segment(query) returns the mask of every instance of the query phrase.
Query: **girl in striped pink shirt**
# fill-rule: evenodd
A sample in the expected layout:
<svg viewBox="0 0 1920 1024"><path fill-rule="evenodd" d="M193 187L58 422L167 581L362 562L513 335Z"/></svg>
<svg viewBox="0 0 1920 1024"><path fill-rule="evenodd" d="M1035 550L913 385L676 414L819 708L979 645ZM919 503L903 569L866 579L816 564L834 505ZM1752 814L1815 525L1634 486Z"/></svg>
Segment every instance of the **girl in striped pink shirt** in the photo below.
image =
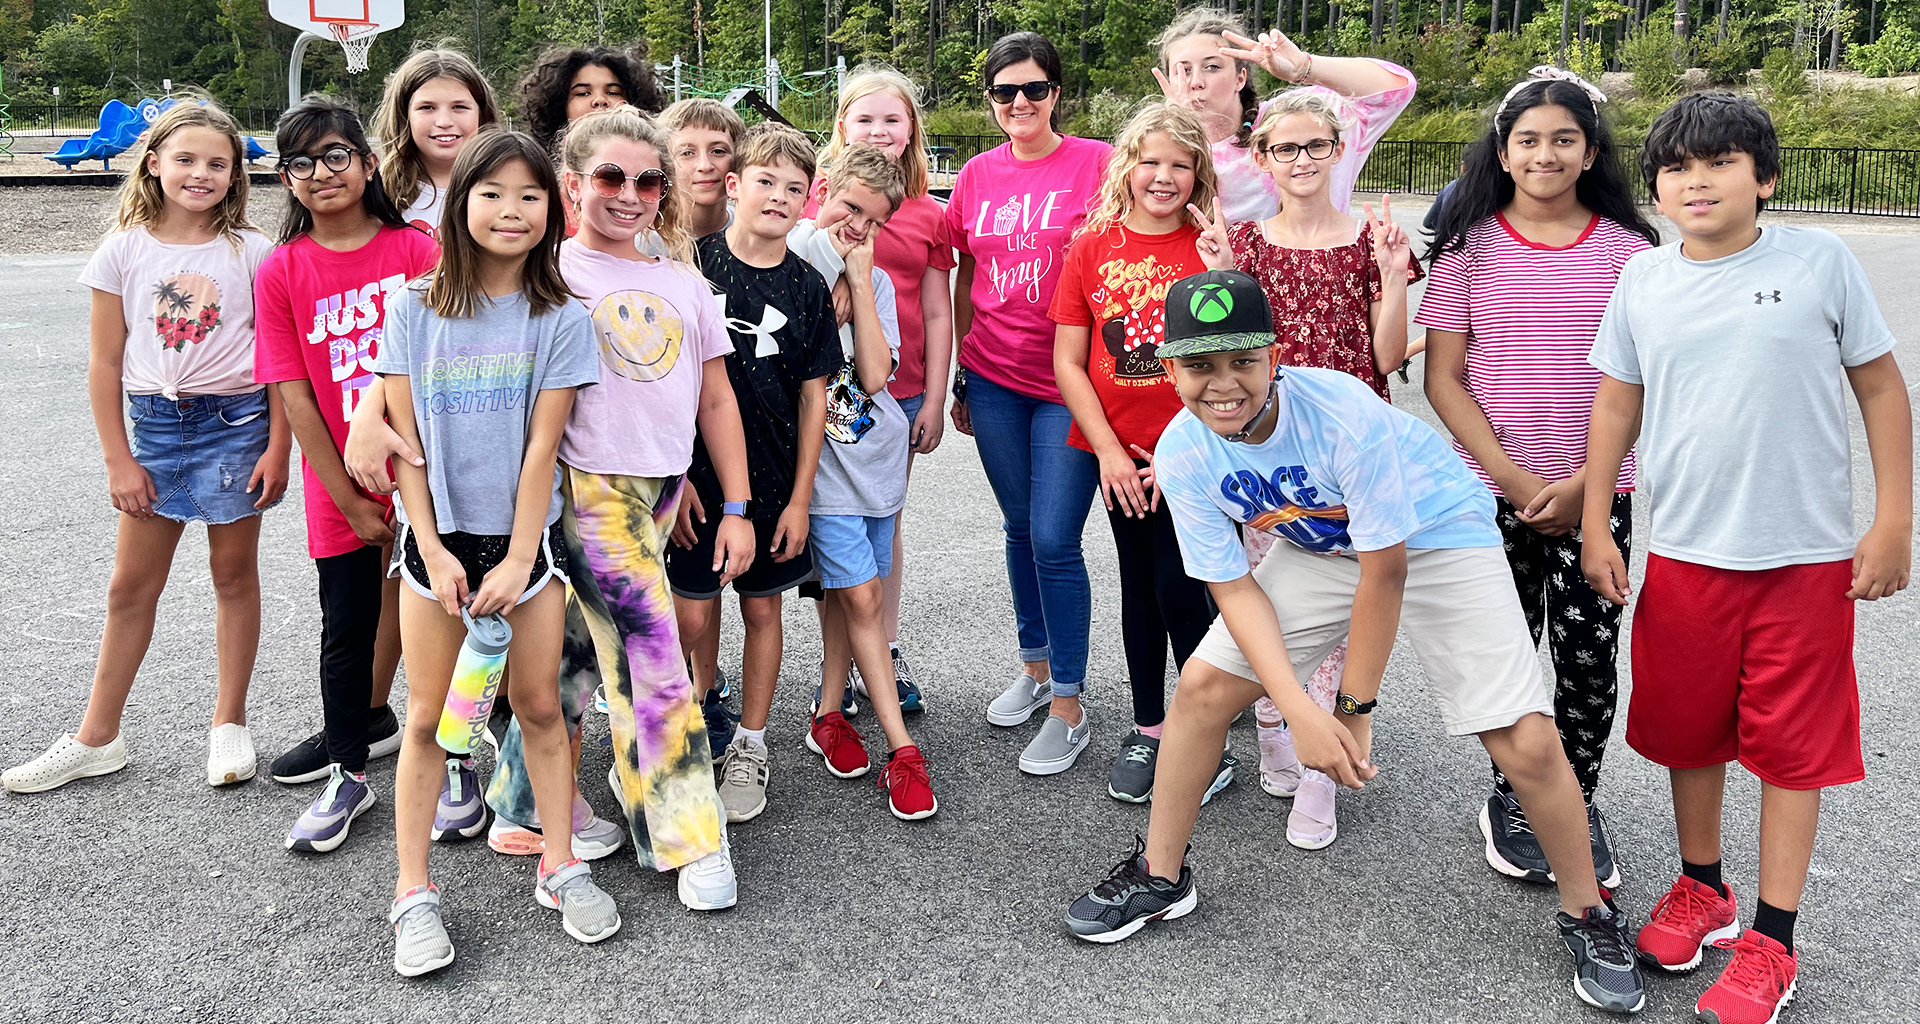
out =
<svg viewBox="0 0 1920 1024"><path fill-rule="evenodd" d="M1596 870L1604 886L1620 882L1593 799L1616 705L1616 654L1620 609L1593 592L1580 573L1579 550L1588 420L1601 374L1586 361L1610 295L1628 257L1659 242L1656 230L1640 215L1598 104L1606 99L1598 89L1566 72L1538 67L1497 108L1489 134L1469 148L1461 177L1438 223L1429 282L1417 319L1428 328L1425 394L1455 438L1455 448L1497 497L1497 517L1518 591L1536 641L1546 626L1556 675L1556 724L1588 804ZM1547 863L1506 781L1495 769L1493 790L1479 816L1489 864L1505 875L1545 883ZM1611 531L1624 553L1631 535L1632 456L1621 469L1609 522L1583 525Z"/></svg>

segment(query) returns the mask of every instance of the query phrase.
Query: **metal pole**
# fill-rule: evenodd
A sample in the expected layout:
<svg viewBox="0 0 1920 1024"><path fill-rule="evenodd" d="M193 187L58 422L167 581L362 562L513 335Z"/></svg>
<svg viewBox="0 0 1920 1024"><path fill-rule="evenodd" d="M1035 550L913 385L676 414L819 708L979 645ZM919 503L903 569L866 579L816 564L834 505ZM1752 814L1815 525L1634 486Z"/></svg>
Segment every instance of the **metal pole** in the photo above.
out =
<svg viewBox="0 0 1920 1024"><path fill-rule="evenodd" d="M778 90L777 67L773 64L771 33L771 0L764 0L764 35L763 66L766 72L767 91L770 103L778 110Z"/></svg>
<svg viewBox="0 0 1920 1024"><path fill-rule="evenodd" d="M325 38L310 32L302 32L296 40L290 54L288 66L288 108L298 104L301 96L301 76L303 60L308 47L313 41L320 41Z"/></svg>
<svg viewBox="0 0 1920 1024"><path fill-rule="evenodd" d="M681 55L676 53L672 62L673 76L673 88L674 98L676 102L682 99L682 74L683 60Z"/></svg>

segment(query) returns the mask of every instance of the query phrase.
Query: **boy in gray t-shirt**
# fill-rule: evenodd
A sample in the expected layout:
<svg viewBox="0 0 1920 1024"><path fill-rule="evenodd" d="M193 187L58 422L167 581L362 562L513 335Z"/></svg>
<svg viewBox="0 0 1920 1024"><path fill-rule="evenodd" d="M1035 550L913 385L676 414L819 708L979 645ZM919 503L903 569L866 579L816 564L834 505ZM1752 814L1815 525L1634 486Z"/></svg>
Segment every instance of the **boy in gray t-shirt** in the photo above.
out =
<svg viewBox="0 0 1920 1024"><path fill-rule="evenodd" d="M1620 461L1637 437L1641 484L1651 505L1648 569L1632 619L1632 691L1626 736L1631 747L1670 770L1683 871L1636 940L1641 958L1677 972L1699 965L1704 947L1734 939L1732 961L1696 1005L1704 1019L1772 1020L1791 997L1798 969L1792 931L1814 841L1822 788L1863 779L1857 688L1852 660L1853 600L1875 600L1906 587L1911 559L1912 425L1907 390L1892 354L1894 343L1862 268L1839 238L1824 230L1756 223L1779 174L1778 143L1768 116L1754 101L1724 92L1683 97L1654 121L1642 151L1642 172L1661 212L1679 227L1681 242L1636 254L1624 267L1589 359L1603 373L1590 428L1581 566L1597 592L1623 606L1630 593L1626 565L1605 526ZM1737 760L1762 781L1760 891L1753 927L1741 934L1733 894L1721 876L1720 825L1726 762ZM1864 416L1877 493L1873 523L1856 545L1853 539L1845 376Z"/></svg>

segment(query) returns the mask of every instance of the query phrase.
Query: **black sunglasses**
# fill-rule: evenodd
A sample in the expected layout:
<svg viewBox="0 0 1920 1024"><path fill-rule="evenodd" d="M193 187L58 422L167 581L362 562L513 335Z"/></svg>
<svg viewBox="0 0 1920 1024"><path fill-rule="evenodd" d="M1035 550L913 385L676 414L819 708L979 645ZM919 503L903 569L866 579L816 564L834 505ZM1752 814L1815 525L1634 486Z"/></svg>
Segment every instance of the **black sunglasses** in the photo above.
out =
<svg viewBox="0 0 1920 1024"><path fill-rule="evenodd" d="M1058 83L1044 80L1026 82L1022 84L998 84L987 87L985 91L990 100L1001 105L1013 104L1017 95L1024 94L1029 101L1038 102L1044 99L1054 90L1059 87Z"/></svg>
<svg viewBox="0 0 1920 1024"><path fill-rule="evenodd" d="M632 180L637 198L646 201L657 201L666 189L666 174L662 169L650 168L629 176L626 171L616 164L609 162L595 167L590 173L590 181L596 193L605 198L616 198L628 180Z"/></svg>
<svg viewBox="0 0 1920 1024"><path fill-rule="evenodd" d="M317 158L303 154L284 159L281 164L282 169L292 178L300 180L310 179L315 173L318 164L323 163L330 170L336 173L345 171L360 152L347 146L337 145L329 148Z"/></svg>

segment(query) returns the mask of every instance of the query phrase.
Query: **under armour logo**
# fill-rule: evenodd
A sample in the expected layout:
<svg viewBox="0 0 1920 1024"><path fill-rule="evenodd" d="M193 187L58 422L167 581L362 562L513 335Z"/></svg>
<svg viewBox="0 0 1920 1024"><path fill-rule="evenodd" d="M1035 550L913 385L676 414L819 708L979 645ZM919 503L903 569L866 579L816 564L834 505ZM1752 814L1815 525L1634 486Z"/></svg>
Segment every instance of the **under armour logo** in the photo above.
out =
<svg viewBox="0 0 1920 1024"><path fill-rule="evenodd" d="M763 305L761 322L757 325L735 318L727 317L726 322L731 330L755 336L758 340L754 355L759 358L774 356L781 351L774 333L787 325L788 319L780 310L770 305ZM720 300L724 309L725 296L721 295Z"/></svg>
<svg viewBox="0 0 1920 1024"><path fill-rule="evenodd" d="M1779 290L1774 290L1770 294L1763 292L1755 292L1755 305L1761 305L1769 298L1777 304L1781 302L1781 294Z"/></svg>

